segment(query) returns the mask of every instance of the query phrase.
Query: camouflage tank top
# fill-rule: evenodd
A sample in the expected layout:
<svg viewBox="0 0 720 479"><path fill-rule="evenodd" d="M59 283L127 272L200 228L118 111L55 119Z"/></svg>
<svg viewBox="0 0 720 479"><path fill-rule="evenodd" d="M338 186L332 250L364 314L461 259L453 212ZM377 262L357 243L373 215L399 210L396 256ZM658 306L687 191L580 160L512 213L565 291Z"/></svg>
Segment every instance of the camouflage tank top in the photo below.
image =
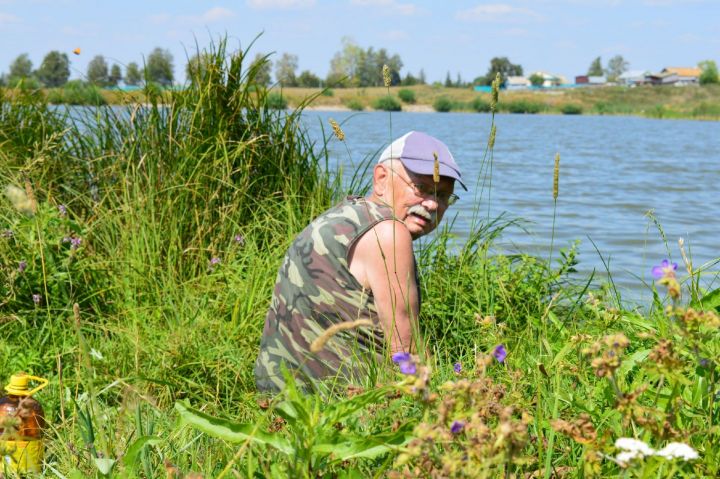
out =
<svg viewBox="0 0 720 479"><path fill-rule="evenodd" d="M281 362L292 372L299 387L305 389L316 380L325 379L341 383L349 383L360 377L366 377L383 358L384 338L371 292L360 284L349 270L348 254L355 242L378 223L394 217L391 208L357 197L349 197L316 218L292 243L278 272L274 291L265 323L255 370L256 385L260 391L273 392L280 391L284 386L284 379L280 369ZM339 332L331 338L319 352L313 354L309 349L312 342L333 325L358 319L370 319L374 325Z"/></svg>

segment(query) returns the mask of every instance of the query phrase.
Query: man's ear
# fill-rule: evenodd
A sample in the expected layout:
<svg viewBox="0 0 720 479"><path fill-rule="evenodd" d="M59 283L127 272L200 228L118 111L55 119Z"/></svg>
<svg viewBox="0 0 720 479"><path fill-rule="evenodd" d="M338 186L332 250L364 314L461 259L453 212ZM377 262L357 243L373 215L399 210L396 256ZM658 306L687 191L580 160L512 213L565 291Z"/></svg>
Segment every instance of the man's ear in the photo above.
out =
<svg viewBox="0 0 720 479"><path fill-rule="evenodd" d="M373 190L375 194L379 197L383 197L387 193L388 189L389 181L389 177L387 169L381 164L376 164L373 171Z"/></svg>

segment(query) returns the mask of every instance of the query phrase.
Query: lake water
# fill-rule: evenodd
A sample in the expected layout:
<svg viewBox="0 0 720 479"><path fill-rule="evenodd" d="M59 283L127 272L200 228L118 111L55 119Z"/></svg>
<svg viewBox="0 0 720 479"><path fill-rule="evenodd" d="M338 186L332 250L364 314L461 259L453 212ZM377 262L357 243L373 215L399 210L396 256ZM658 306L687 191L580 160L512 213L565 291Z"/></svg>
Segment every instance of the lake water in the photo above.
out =
<svg viewBox="0 0 720 479"><path fill-rule="evenodd" d="M578 269L580 278L596 270L600 277L606 277L604 262L608 264L613 280L625 301L645 303L652 295L644 284L652 281L649 270L666 257L679 263L679 272L684 271L677 241L683 237L696 269L719 258L720 210L720 122L658 120L626 117L525 115L499 115L495 117L497 132L492 168L492 183L478 200L482 160L491 124L491 117L486 113L392 113L392 138L411 130L424 131L443 140L449 147L461 169L470 191L455 190L462 197L446 215L446 221L456 215L453 230L461 238L467 235L474 210L479 207L483 217L494 217L503 213L529 221L529 233L517 227L506 231L497 247L507 251L520 251L547 257L551 241L553 213L552 183L555 153L561 156L560 178L555 223L554 251L580 240ZM388 113L378 112L356 113L307 111L303 115L311 135L321 141L323 126L327 135L331 133L328 118L342 123L353 164L358 163L387 145L391 139ZM345 165L351 164L345 146L334 138L329 145L333 160ZM702 283L713 289L720 286L714 274L708 274ZM652 211L667 238L667 248L659 230L647 216ZM717 265L708 269L717 272Z"/></svg>

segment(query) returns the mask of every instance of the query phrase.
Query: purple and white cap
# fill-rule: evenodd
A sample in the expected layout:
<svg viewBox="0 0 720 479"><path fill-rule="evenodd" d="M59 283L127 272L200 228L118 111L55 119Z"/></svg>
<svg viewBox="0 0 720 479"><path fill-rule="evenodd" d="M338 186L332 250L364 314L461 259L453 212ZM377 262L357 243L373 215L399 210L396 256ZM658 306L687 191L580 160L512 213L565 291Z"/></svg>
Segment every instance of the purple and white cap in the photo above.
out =
<svg viewBox="0 0 720 479"><path fill-rule="evenodd" d="M461 178L460 170L448 148L443 142L423 132L411 131L392 142L382 153L379 158L378 163L391 159L399 159L405 168L416 174L423 175L433 175L434 169L434 152L438 158L440 175L454 179L467 191L466 187Z"/></svg>

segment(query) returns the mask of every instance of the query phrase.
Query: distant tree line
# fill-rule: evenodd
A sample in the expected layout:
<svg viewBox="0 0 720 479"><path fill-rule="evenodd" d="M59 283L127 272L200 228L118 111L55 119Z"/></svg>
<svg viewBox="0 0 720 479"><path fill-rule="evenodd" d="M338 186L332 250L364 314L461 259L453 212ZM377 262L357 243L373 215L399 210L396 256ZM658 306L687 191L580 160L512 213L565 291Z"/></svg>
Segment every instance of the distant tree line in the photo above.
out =
<svg viewBox="0 0 720 479"><path fill-rule="evenodd" d="M399 55L388 52L385 48L363 48L346 36L341 42L341 49L331 58L328 74L323 78L308 70L298 71L299 60L297 55L283 52L274 62L265 53L257 53L249 65L256 82L268 86L273 84L273 66L275 83L283 87L375 87L384 85L383 66L387 65L390 72L390 82L392 86L400 85L409 86L428 82L423 69L416 76L408 72L402 75L403 62ZM134 61L124 66L124 71L118 63L109 64L103 55L97 55L89 61L84 77L85 82L100 87L114 87L122 83L128 86L138 86L146 82L152 82L164 87L172 85L174 81L174 58L168 50L157 47L148 54L142 68ZM70 61L67 54L54 50L47 54L38 68L34 69L28 54L22 53L12 62L8 73L0 76L0 85L56 88L64 86L70 77ZM509 76L523 76L522 65L512 63L508 57L492 57L485 76L479 76L470 81L463 81L459 73L453 78L448 70L444 83L434 81L434 85L461 88L490 84L499 74L503 85ZM620 55L615 55L603 67L601 56L596 57L591 63L586 73L590 76L605 76L609 82L615 81L628 69L629 63ZM207 55L201 54L190 58L185 69L187 79L192 82L206 66ZM718 70L715 61L708 60L698 64L702 71L700 84L718 83ZM544 81L543 75L535 73L529 79L532 85L542 85Z"/></svg>
<svg viewBox="0 0 720 479"><path fill-rule="evenodd" d="M117 87L121 82L129 86L138 86L145 82L153 82L163 86L171 86L174 80L173 69L173 56L169 51L158 47L151 51L145 60L144 67L140 68L136 62L131 62L126 65L124 75L120 66L116 62L109 66L103 55L96 55L88 63L84 78L87 83L100 87ZM34 69L28 54L24 53L15 58L11 64L7 74L0 75L0 85L16 86L56 88L65 86L68 82L70 75L70 61L67 54L54 50L46 55L38 68Z"/></svg>

